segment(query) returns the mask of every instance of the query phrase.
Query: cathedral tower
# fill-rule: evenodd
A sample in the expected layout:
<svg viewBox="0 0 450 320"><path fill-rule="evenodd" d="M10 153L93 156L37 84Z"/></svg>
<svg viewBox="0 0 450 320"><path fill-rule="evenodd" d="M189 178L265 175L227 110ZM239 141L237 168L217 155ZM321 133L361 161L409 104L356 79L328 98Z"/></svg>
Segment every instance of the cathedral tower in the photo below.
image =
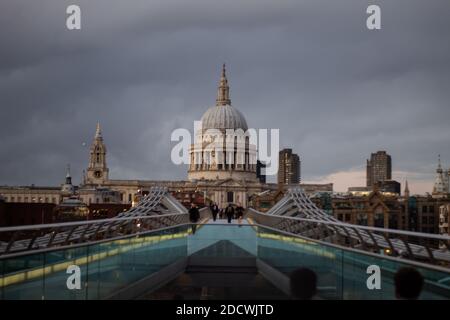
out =
<svg viewBox="0 0 450 320"><path fill-rule="evenodd" d="M103 185L108 179L109 170L106 163L106 147L103 141L100 125L101 124L97 123L95 137L90 149L90 156L89 165L86 173L85 182L87 184Z"/></svg>
<svg viewBox="0 0 450 320"><path fill-rule="evenodd" d="M449 176L449 172L442 169L441 160L439 154L438 162L438 166L436 172L436 176L434 185L432 193L432 196L436 198L446 197L450 195Z"/></svg>

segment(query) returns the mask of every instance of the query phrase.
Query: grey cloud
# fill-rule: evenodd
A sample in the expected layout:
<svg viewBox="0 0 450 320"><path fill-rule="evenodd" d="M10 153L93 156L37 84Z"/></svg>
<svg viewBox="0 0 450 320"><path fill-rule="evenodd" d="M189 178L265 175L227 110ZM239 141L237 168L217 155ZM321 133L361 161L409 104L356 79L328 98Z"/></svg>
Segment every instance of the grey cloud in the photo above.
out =
<svg viewBox="0 0 450 320"><path fill-rule="evenodd" d="M88 149L83 143L90 144L97 120L101 122L108 150L111 175L116 178L182 179L186 177L186 168L174 166L170 161L170 132L177 127L192 128L193 123L214 102L220 64L227 61L233 104L245 115L250 126L260 128L281 128L281 145L293 147L303 158L303 178L309 180L363 165L370 153L385 148L393 157L395 170L427 173L432 178L437 152L450 164L449 136L450 66L450 22L447 15L450 8L449 0L415 1L312 1L259 1L159 0L107 1L5 0L0 13L0 147L0 184L57 184L63 179L65 164L71 162L76 182L80 181L81 171L87 165ZM82 7L83 29L77 33L65 30L65 7L76 2ZM374 2L382 7L382 31L370 32L365 27L366 7Z"/></svg>

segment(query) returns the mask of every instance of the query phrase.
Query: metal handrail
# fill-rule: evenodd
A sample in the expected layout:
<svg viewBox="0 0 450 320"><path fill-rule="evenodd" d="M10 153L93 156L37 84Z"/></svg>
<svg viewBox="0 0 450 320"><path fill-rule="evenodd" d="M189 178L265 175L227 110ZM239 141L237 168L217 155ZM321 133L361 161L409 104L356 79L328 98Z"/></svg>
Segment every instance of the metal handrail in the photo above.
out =
<svg viewBox="0 0 450 320"><path fill-rule="evenodd" d="M269 219L280 219L293 220L305 222L315 223L338 226L356 229L354 228L370 231L382 232L382 233L386 232L391 234L395 234L411 236L419 237L438 240L446 241L450 241L450 236L433 234L401 230L385 228L374 227L364 226L352 224L341 222L327 221L314 219L294 217L285 216L269 215L258 211L252 208L250 208L247 210L262 216Z"/></svg>
<svg viewBox="0 0 450 320"><path fill-rule="evenodd" d="M441 272L449 273L449 269L438 265L434 265L417 261L411 260L405 260L401 258L385 255L381 255L376 253L365 251L355 248L351 248L317 239L313 239L291 232L284 230L282 230L254 222L249 225L241 225L244 226L257 227L268 230L288 236L310 242L325 246L326 247L331 247L336 249L348 251L365 255L370 256L375 258L379 258L397 262L401 262L407 264L413 265L418 267L425 268ZM223 224L225 226L231 226L228 224ZM213 224L216 225L222 225L222 224Z"/></svg>
<svg viewBox="0 0 450 320"><path fill-rule="evenodd" d="M130 220L145 219L154 219L166 217L179 216L183 216L188 214L186 213L170 213L172 214L167 214L148 216L150 215L144 216L138 216L126 217L92 220L80 221L74 222L54 223L48 224L26 225L24 226L0 227L0 233L5 232L17 231L34 230L53 228L62 227L81 226L83 225L98 224L106 222L126 221Z"/></svg>
<svg viewBox="0 0 450 320"><path fill-rule="evenodd" d="M0 242L0 255L8 254L12 252L26 251L30 251L69 244L95 240L101 238L110 238L120 233L125 234L137 232L131 222L136 221L154 221L157 223L143 223L140 231L144 229L154 229L159 227L179 224L187 215L188 210L176 201L166 188L158 187L153 187L147 195L136 206L125 212L121 213L115 218L84 221L12 227L0 228L0 233L12 233L9 240ZM26 237L26 232L40 232L41 236L37 237L33 234L31 239ZM76 230L80 226L85 226L87 227Z"/></svg>
<svg viewBox="0 0 450 320"><path fill-rule="evenodd" d="M403 258L406 260L426 260L432 264L440 264L441 262L448 266L450 263L450 252L444 249L432 248L427 243L427 241L439 241L450 242L450 237L441 235L428 234L408 231L362 226L335 221L329 219L325 220L284 216L286 215L267 214L259 212L253 209L248 209L249 215L261 224L273 227L279 230L290 229L288 221L295 225L302 224L309 227L308 229L316 228L318 226L325 226L334 232L335 236L344 236L340 244L353 248L355 244L352 242L357 241L356 245L368 252L375 250L379 252L380 248L389 250L389 254ZM404 240L405 237L413 238L414 236L419 242L419 244L409 243ZM314 240L311 236L302 231L296 233ZM333 238L328 237L327 241L333 242ZM282 225L278 222L283 221Z"/></svg>
<svg viewBox="0 0 450 320"><path fill-rule="evenodd" d="M24 256L44 253L51 252L55 252L82 247L100 244L103 243L136 237L136 235L145 236L152 233L159 232L172 229L190 225L193 223L187 222L174 225L150 230L146 230L133 234L122 235L109 238L86 242L68 245L64 245L52 247L36 249L31 251L21 251L0 255L0 261L3 260Z"/></svg>
<svg viewBox="0 0 450 320"><path fill-rule="evenodd" d="M203 225L208 214L205 212L209 210L208 208L203 208L199 210L200 212L200 218L201 222L197 223L193 223L187 220L183 222L176 224L155 229L144 230L131 234L116 236L108 238L98 240L90 241L86 241L74 244L68 245L62 245L50 247L41 248L32 250L20 251L11 253L3 254L0 253L0 260L9 259L7 258L24 256L32 254L49 252L58 251L64 250L70 248L74 248L97 244L106 242L135 237L136 235L143 236L153 233L180 227L185 226L189 226L194 224ZM187 216L187 214L168 214L166 215L160 215L163 216ZM144 218L157 218L161 216L144 216ZM112 218L115 220L123 219L121 218ZM109 221L112 219L101 219Z"/></svg>
<svg viewBox="0 0 450 320"><path fill-rule="evenodd" d="M255 214L255 219L260 219L263 223L281 230L286 228L290 230L293 224L297 230L297 225L304 225L301 231L298 230L295 232L311 238L311 231L318 226L325 226L336 236L326 237L328 242L336 240L340 243L347 246L360 246L369 251L373 250L388 249L392 255L398 255L408 259L426 259L432 263L441 263L450 264L450 237L445 235L439 235L400 230L389 229L356 225L342 222L327 213L318 207L306 194L302 188L290 188L283 198L279 201L266 213L262 213L250 208L249 214ZM440 248L434 247L438 241ZM405 238L409 241L415 241L411 243L406 242ZM281 218L282 223L279 222Z"/></svg>

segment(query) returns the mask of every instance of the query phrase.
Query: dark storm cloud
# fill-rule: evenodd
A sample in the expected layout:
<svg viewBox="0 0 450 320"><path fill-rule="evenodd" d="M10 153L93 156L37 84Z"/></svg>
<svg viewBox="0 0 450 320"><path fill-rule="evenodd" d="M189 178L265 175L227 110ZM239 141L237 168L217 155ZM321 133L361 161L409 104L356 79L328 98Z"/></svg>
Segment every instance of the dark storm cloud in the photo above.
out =
<svg viewBox="0 0 450 320"><path fill-rule="evenodd" d="M87 165L88 147L92 139L97 121L101 122L108 151L108 159L112 178L185 179L187 169L170 163L170 133L179 126L191 129L193 124L214 101L220 64L225 61L228 65L232 102L245 115L249 126L259 128L281 128L281 145L292 147L303 159L302 174L305 180L320 179L337 172L360 170L371 152L384 148L393 156L394 168L401 177L416 174L428 182L432 177L438 152L450 166L449 136L450 100L450 28L448 0L416 1L331 1L272 1L148 0L114 1L7 0L2 2L0 15L0 184L58 184L63 177L65 165L71 162L76 183L80 181L81 172ZM82 11L82 31L65 30L65 8L70 4L80 4ZM382 10L382 30L372 32L365 29L366 9L369 4L379 4Z"/></svg>

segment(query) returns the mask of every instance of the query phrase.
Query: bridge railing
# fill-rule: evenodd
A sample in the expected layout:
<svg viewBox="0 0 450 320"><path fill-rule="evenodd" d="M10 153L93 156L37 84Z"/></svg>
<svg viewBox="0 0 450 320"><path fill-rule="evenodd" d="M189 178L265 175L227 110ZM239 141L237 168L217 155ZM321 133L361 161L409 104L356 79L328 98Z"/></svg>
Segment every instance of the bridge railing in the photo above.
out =
<svg viewBox="0 0 450 320"><path fill-rule="evenodd" d="M51 248L61 246L67 246L113 238L164 228L187 224L190 223L188 213L173 213L169 214L135 215L119 216L115 218L72 222L9 227L4 228L0 228L0 256L17 253ZM202 208L200 211L200 219L203 220L209 217L210 212L208 208Z"/></svg>
<svg viewBox="0 0 450 320"><path fill-rule="evenodd" d="M83 243L115 238L132 234L174 226L188 223L188 214L184 213L170 214L120 217L109 219L94 220L74 222L46 224L0 228L0 256L29 251L44 249L61 246L68 246Z"/></svg>
<svg viewBox="0 0 450 320"><path fill-rule="evenodd" d="M362 226L341 222L286 216L269 215L257 211L253 209L248 209L247 216L255 221L256 223L311 239L379 254L386 255L435 264L450 268L450 236L423 233L381 228Z"/></svg>

